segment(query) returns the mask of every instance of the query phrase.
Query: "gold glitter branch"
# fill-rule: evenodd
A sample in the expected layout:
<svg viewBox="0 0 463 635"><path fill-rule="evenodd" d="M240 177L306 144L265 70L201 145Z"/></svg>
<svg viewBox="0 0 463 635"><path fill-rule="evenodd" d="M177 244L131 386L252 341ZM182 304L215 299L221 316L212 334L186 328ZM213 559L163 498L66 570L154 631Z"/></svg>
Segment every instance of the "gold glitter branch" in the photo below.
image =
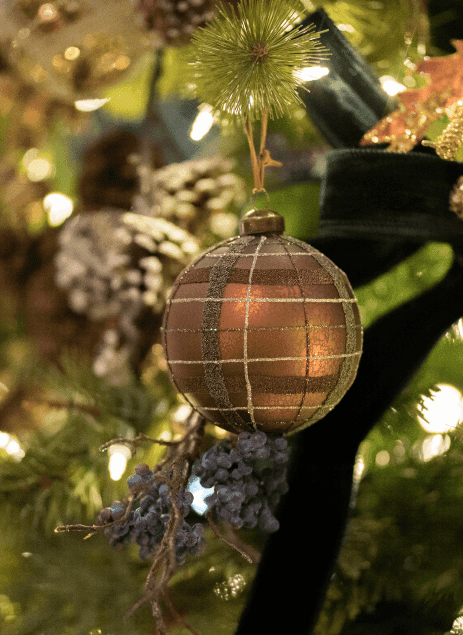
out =
<svg viewBox="0 0 463 635"><path fill-rule="evenodd" d="M463 142L463 101L457 101L446 111L451 121L438 138L436 142L431 142L426 140L422 142L422 145L435 148L437 154L441 159L456 161L456 152Z"/></svg>

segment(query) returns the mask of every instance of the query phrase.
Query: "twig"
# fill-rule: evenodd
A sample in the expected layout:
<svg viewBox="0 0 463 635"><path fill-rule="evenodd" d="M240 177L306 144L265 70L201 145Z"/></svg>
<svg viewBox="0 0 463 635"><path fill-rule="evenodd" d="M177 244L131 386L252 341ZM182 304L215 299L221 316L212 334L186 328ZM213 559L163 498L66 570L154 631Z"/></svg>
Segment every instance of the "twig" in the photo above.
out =
<svg viewBox="0 0 463 635"><path fill-rule="evenodd" d="M186 629L190 631L194 635L199 635L199 633L190 625L186 619L181 616L175 608L171 599L170 594L168 589L166 589L163 595L163 598L167 606L176 619L182 623Z"/></svg>
<svg viewBox="0 0 463 635"><path fill-rule="evenodd" d="M248 552L250 551L249 546L242 542L234 532L230 529L228 538L225 538L220 535L219 529L217 525L214 521L212 516L212 512L206 512L206 518L215 536L220 540L224 542L228 545L234 549L239 553L250 563L255 562L259 560L254 560L252 556L255 555L253 548L251 546L251 550L252 555ZM260 559L260 553L259 556Z"/></svg>
<svg viewBox="0 0 463 635"><path fill-rule="evenodd" d="M95 525L89 526L80 524L60 526L56 527L54 530L55 533L60 533L74 531L90 531L92 535L102 531L113 523L103 525Z"/></svg>
<svg viewBox="0 0 463 635"><path fill-rule="evenodd" d="M259 155L256 154L253 137L252 125L248 118L245 119L245 129L246 135L250 149L254 180L254 186L253 193L260 192L266 192L264 185L265 171L265 167L281 167L282 163L271 158L270 153L265 147L267 134L268 122L268 109L264 108L262 112L261 133Z"/></svg>
<svg viewBox="0 0 463 635"><path fill-rule="evenodd" d="M248 118L245 118L245 130L250 150L251 158L251 162L253 171L254 179L254 191L261 191L262 189L260 174L260 167L254 144L253 136L252 125Z"/></svg>
<svg viewBox="0 0 463 635"><path fill-rule="evenodd" d="M125 618L129 618L139 607L146 603L150 603L156 622L156 626L161 635L166 633L165 627L160 606L160 600L165 595L168 583L177 569L175 540L183 520L183 515L177 504L177 492L186 486L193 462L200 452L204 437L205 419L193 412L189 419L191 426L179 442L174 443L179 447L169 449L169 455L164 462L170 462L171 472L170 478L165 474L163 481L169 486L169 497L171 504L171 510L169 520L161 542L156 552L145 583L145 592L142 598L126 613Z"/></svg>
<svg viewBox="0 0 463 635"><path fill-rule="evenodd" d="M251 545L248 544L242 541L236 533L231 525L224 523L226 537L235 544L240 546L240 548L248 554L254 563L258 563L260 561L261 555L259 551Z"/></svg>

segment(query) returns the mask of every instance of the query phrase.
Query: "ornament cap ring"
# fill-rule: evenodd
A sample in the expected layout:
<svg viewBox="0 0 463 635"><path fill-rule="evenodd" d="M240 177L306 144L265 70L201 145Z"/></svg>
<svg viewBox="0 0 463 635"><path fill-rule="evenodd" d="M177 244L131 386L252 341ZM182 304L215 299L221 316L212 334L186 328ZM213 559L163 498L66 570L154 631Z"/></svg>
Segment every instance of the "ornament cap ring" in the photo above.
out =
<svg viewBox="0 0 463 635"><path fill-rule="evenodd" d="M285 227L284 218L277 212L268 208L261 209L252 209L244 215L240 221L240 236L248 235L273 233L280 234L284 233Z"/></svg>

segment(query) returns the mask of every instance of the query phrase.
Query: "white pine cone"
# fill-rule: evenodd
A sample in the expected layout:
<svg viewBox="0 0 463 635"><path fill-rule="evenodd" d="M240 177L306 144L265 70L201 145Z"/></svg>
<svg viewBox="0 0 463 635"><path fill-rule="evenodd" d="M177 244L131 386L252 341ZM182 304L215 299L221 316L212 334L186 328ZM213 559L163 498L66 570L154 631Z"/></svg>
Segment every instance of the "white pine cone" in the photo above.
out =
<svg viewBox="0 0 463 635"><path fill-rule="evenodd" d="M135 6L142 16L142 21L145 28L156 33L166 45L175 46L182 46L188 44L196 28L204 26L213 16L216 3L214 0L134 0Z"/></svg>
<svg viewBox="0 0 463 635"><path fill-rule="evenodd" d="M97 212L78 215L65 223L59 237L59 250L55 259L56 272L55 277L57 286L68 292L68 301L74 311L87 314L91 319L97 320L115 316L136 317L142 308L149 306L158 314L162 311L172 284L179 273L199 250L196 239L164 219L148 218L132 213L114 209L105 209Z"/></svg>
<svg viewBox="0 0 463 635"><path fill-rule="evenodd" d="M163 217L194 235L210 234L208 242L230 237L235 234L238 222L237 214L245 200L245 185L243 180L231 171L233 166L232 161L218 157L191 160L176 164L171 164L152 172L150 182L151 190L148 194L149 202L142 196L135 197L134 204L136 211L156 217Z"/></svg>

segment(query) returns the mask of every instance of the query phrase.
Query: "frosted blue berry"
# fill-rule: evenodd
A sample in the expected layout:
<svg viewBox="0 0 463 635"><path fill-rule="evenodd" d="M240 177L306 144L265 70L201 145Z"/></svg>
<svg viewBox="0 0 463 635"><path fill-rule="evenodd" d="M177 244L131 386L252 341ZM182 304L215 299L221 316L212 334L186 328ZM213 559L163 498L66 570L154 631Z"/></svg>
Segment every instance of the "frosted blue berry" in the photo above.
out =
<svg viewBox="0 0 463 635"><path fill-rule="evenodd" d="M136 489L140 487L143 483L143 479L141 475L139 474L135 474L130 476L127 478L127 484L130 489Z"/></svg>
<svg viewBox="0 0 463 635"><path fill-rule="evenodd" d="M151 471L147 463L142 463L135 466L135 473L139 475L144 476L150 473Z"/></svg>
<svg viewBox="0 0 463 635"><path fill-rule="evenodd" d="M116 502L113 502L110 508L111 517L114 521L123 517L126 511L126 507L123 503L119 501L114 501Z"/></svg>

